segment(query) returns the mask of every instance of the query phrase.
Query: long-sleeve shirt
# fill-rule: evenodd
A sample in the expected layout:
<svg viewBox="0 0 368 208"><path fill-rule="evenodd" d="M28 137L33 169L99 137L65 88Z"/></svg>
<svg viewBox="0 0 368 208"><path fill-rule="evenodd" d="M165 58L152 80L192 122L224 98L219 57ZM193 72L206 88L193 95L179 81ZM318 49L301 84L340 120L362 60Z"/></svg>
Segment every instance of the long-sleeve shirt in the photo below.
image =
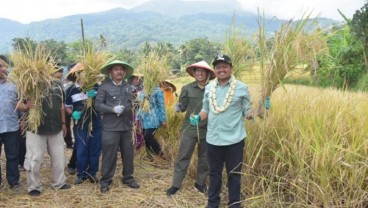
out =
<svg viewBox="0 0 368 208"><path fill-rule="evenodd" d="M142 126L144 129L157 128L161 127L162 123L167 121L166 120L166 114L165 109L164 96L162 91L159 87L155 87L149 96L150 110L149 112L145 112L141 109L140 109L138 114L137 115L137 119L142 121Z"/></svg>
<svg viewBox="0 0 368 208"><path fill-rule="evenodd" d="M104 131L124 131L131 130L133 126L133 122L132 101L133 98L132 93L132 87L128 83L124 82L119 85L115 84L112 80L108 80L99 87L95 101L95 107L102 115L102 125ZM113 110L114 106L118 105L122 105L125 107L123 112L120 114L116 114Z"/></svg>
<svg viewBox="0 0 368 208"><path fill-rule="evenodd" d="M224 102L227 93L230 87L230 80L226 85L222 86L217 82L212 83L207 85L205 89L205 93L203 101L203 107L201 111L208 113L208 119L207 134L206 141L210 144L218 146L222 146L229 145L237 143L246 138L246 131L244 121L245 118L248 114L251 108L250 94L247 86L243 82L239 81L236 82L234 95L229 107L223 112L215 114L211 108L209 102L209 97L210 91L213 85L217 85L216 96L217 105L221 106ZM233 76L232 79L236 79Z"/></svg>
<svg viewBox="0 0 368 208"><path fill-rule="evenodd" d="M19 129L18 120L18 111L16 110L17 100L17 96L16 85L9 81L5 80L1 82L0 83L0 133L13 132L18 130Z"/></svg>
<svg viewBox="0 0 368 208"><path fill-rule="evenodd" d="M81 87L77 84L74 84L66 90L66 96L65 107L68 108L72 108L74 112L75 111L81 111L82 113L81 119L73 124L78 127L80 129L88 129L90 122L92 122L93 128L100 128L101 126L101 121L100 114L92 105L93 109L89 108L87 110L87 106L86 104L88 97L86 93L82 91ZM94 90L98 90L98 84L94 84ZM92 115L92 121L91 118L91 113ZM91 101L94 102L94 99Z"/></svg>
<svg viewBox="0 0 368 208"><path fill-rule="evenodd" d="M205 90L198 87L198 85L196 81L193 82L188 84L182 87L181 92L179 98L179 102L181 105L181 111L186 111L185 118L182 124L182 133L187 135L190 136L198 136L199 133L200 140L206 137L207 129L207 120L201 121L199 122L198 127L198 133L197 131L197 126L194 126L190 124L189 119L192 113L193 114L198 114L202 108L203 99Z"/></svg>

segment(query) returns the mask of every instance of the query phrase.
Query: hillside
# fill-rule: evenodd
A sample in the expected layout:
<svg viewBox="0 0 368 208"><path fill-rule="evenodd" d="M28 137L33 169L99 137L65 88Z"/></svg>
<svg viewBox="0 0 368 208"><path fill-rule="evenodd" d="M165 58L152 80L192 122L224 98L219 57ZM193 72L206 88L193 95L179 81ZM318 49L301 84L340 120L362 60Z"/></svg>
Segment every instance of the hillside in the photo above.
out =
<svg viewBox="0 0 368 208"><path fill-rule="evenodd" d="M149 11L161 14L167 16L178 18L185 15L198 14L202 13L213 14L233 14L234 12L239 13L247 13L253 16L255 15L251 13L243 10L242 9L241 4L236 0L227 0L205 1L193 1L171 0L151 0L140 5L132 9L132 11L137 12Z"/></svg>
<svg viewBox="0 0 368 208"><path fill-rule="evenodd" d="M52 19L24 24L5 19L0 19L0 28L5 28L5 30L0 30L0 51L6 52L10 51L13 38L23 38L28 37L37 41L49 39L53 39L58 41L71 42L77 41L81 39L81 35L80 20L83 19L86 38L94 40L103 35L107 41L110 50L117 50L122 48L135 49L146 41L155 42L163 41L172 43L175 47L183 43L194 38L202 38L206 37L212 41L221 41L223 40L235 14L237 23L243 25L249 34L253 34L259 28L256 21L257 15L243 10L235 0L228 1L220 0L217 2L196 2L177 0L171 0L167 1L159 0L153 0L134 8L129 9L118 8L103 12L86 14L74 15L56 19ZM270 34L274 32L280 23L274 19L267 19L267 29ZM323 20L331 24L335 21L329 20Z"/></svg>

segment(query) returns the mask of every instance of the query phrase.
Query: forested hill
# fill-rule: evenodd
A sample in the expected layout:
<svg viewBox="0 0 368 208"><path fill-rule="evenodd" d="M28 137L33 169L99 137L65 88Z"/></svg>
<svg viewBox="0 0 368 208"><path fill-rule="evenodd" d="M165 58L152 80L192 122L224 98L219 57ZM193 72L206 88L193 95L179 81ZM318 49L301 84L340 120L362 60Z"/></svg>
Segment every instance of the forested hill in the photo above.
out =
<svg viewBox="0 0 368 208"><path fill-rule="evenodd" d="M153 0L129 10L120 8L113 9L105 12L75 15L61 18L23 24L9 20L0 18L0 51L7 52L11 49L12 39L29 37L35 41L53 39L58 41L73 42L81 39L81 26L80 19L83 19L84 24L85 38L93 40L104 36L111 50L125 48L133 49L138 47L146 41L155 42L163 41L171 43L176 46L194 38L201 38L206 37L210 40L215 41L222 41L231 24L235 13L237 23L242 25L246 29L248 34L252 34L258 29L257 20L257 15L243 10L235 0L218 0L218 2L196 2L177 0ZM268 31L274 32L280 23L273 18L266 21ZM333 20L323 19L324 24L330 24L334 22Z"/></svg>

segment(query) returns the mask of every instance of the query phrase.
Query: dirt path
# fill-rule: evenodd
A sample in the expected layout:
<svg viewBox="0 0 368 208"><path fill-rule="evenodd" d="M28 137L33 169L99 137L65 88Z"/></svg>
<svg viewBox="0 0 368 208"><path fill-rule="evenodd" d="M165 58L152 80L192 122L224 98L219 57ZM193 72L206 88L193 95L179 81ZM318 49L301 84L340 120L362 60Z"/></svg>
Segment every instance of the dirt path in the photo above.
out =
<svg viewBox="0 0 368 208"><path fill-rule="evenodd" d="M121 178L121 163L118 159L118 167L109 192L105 194L101 194L99 188L99 184L93 184L87 181L79 185L72 185L72 189L53 191L50 186L50 162L46 153L41 170L41 178L43 191L40 197L31 197L27 195L27 189L26 172L20 172L21 176L21 189L18 193L9 189L5 177L5 160L4 151L2 151L1 159L1 163L3 178L3 184L0 191L0 207L38 207L46 208L53 207L124 207L130 208L139 207L203 207L206 203L206 197L193 189L194 180L186 176L182 189L173 197L166 196L165 191L171 185L173 168L172 165L165 161L150 162L144 158L141 153L137 153L135 161L135 172L134 176L140 185L141 189L132 189L124 185L120 182ZM76 176L68 175L65 169L68 183L73 184ZM66 150L67 160L70 156L71 150Z"/></svg>

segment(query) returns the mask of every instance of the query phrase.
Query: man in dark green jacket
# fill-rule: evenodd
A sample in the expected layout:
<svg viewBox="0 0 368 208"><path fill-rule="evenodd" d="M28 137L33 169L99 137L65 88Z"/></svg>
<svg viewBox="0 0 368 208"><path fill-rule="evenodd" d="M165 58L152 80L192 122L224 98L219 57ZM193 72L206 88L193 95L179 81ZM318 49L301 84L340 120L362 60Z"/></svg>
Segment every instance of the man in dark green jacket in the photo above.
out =
<svg viewBox="0 0 368 208"><path fill-rule="evenodd" d="M202 102L205 90L205 87L210 79L214 79L215 75L212 68L204 61L201 61L193 64L187 67L187 71L191 76L195 78L195 81L182 87L179 99L179 103L175 106L175 112L182 112L186 111L185 119L182 126L182 133L180 142L179 153L175 166L172 186L165 192L170 196L175 194L179 190L186 175L196 144L198 145L198 158L196 182L194 186L198 192L205 193L207 189L205 182L209 172L208 169L206 151L206 143L207 121L199 122L198 126L194 126L190 125L189 120L190 115L199 113L202 108Z"/></svg>

